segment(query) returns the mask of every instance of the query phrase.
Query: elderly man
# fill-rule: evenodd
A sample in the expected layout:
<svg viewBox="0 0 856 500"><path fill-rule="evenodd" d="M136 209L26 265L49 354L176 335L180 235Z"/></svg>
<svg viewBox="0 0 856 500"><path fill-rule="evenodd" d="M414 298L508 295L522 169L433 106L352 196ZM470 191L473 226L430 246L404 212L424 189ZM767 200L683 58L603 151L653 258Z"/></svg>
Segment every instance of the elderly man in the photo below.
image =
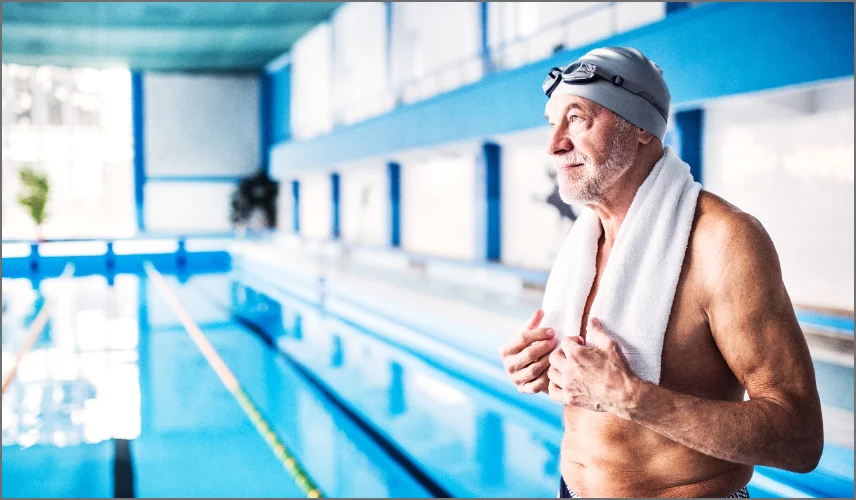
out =
<svg viewBox="0 0 856 500"><path fill-rule="evenodd" d="M784 284L775 247L759 221L698 186L673 150L663 145L671 97L659 67L634 48L600 48L564 68L553 68L543 85L549 100L545 114L552 131L547 150L555 160L562 199L587 206L571 231L550 273L543 305L501 349L504 366L521 393L544 392L563 405L564 436L561 448L561 497L745 497L755 463L802 473L815 469L824 446L821 412L811 357Z"/></svg>

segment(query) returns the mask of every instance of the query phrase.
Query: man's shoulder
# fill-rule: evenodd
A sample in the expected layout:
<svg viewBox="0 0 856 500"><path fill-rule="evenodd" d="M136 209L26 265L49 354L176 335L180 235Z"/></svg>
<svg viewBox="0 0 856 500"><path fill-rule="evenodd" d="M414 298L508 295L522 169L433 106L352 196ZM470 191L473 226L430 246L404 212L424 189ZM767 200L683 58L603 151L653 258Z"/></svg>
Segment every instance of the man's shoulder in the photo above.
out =
<svg viewBox="0 0 856 500"><path fill-rule="evenodd" d="M695 261L701 263L706 275L716 281L735 271L742 276L751 269L764 273L769 266L778 267L778 257L769 234L757 218L745 212L718 196L703 190L699 195L693 229L692 244Z"/></svg>
<svg viewBox="0 0 856 500"><path fill-rule="evenodd" d="M694 243L700 243L706 248L723 252L742 250L759 250L769 242L769 235L758 219L742 210L715 194L702 190L699 195L693 229L693 235Z"/></svg>

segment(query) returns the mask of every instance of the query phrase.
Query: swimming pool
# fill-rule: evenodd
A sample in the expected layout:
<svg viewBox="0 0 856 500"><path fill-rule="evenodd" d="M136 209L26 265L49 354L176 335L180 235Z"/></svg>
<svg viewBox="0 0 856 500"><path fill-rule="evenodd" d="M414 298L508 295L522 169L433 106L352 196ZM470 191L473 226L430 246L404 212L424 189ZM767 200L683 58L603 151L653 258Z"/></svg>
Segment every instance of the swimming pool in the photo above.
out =
<svg viewBox="0 0 856 500"><path fill-rule="evenodd" d="M276 434L327 497L415 497L438 496L495 497L552 497L556 492L561 421L554 405L521 397L472 367L481 366L466 354L436 343L424 332L365 311L351 316L291 290L288 282L233 272L166 277L170 288L217 351ZM161 292L145 274L119 274L111 277L96 275L68 279L44 278L37 294L30 279L3 279L3 374L46 296L56 301L47 329L27 357L3 398L3 496L108 497L118 493L147 497L294 497L305 493L226 389L181 324ZM830 449L824 474L800 483L787 474L758 474L749 489L757 496L779 496L795 491L818 496L852 489L852 450ZM842 373L829 371L837 395L842 389ZM844 469L850 465L849 486Z"/></svg>

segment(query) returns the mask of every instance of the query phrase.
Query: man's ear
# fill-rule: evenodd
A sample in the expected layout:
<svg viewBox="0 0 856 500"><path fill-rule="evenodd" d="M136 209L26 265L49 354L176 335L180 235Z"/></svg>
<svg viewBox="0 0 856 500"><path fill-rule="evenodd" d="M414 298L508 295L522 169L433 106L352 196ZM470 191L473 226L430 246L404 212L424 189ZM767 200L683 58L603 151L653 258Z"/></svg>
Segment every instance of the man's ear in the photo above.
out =
<svg viewBox="0 0 856 500"><path fill-rule="evenodd" d="M637 129L637 137L639 142L646 145L650 143L654 137L651 133L644 130L640 128L636 127Z"/></svg>

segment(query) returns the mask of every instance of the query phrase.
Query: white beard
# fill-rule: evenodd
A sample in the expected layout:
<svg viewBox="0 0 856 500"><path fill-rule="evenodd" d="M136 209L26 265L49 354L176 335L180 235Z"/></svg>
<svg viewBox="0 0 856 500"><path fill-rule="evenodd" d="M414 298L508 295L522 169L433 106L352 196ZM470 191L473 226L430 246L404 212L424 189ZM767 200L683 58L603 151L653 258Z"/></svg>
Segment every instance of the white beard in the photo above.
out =
<svg viewBox="0 0 856 500"><path fill-rule="evenodd" d="M635 134L635 127L628 122L623 121L616 125L613 136L609 142L611 146L607 159L601 164L593 164L590 158L577 154L573 154L562 157L562 164L574 164L583 163L581 166L568 172L558 171L557 176L560 197L566 204L577 203L584 204L602 201L607 189L630 164L634 161L637 144L633 139Z"/></svg>

